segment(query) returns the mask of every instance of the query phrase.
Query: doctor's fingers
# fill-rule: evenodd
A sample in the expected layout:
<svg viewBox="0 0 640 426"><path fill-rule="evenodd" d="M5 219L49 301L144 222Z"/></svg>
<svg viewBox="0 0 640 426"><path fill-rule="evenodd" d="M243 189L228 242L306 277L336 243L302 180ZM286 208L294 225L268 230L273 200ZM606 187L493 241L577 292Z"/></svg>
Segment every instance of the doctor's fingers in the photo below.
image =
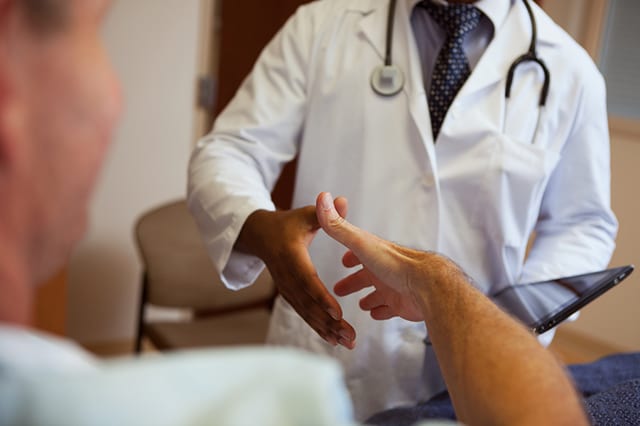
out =
<svg viewBox="0 0 640 426"><path fill-rule="evenodd" d="M331 318L336 321L342 320L342 312L338 303L328 292L318 278L309 277L305 277L298 275L294 275L281 280L278 284L278 290L303 317L307 316L309 312L316 309L322 311L323 315Z"/></svg>
<svg viewBox="0 0 640 426"><path fill-rule="evenodd" d="M332 343L331 338L335 337L339 342L341 338L349 342L355 340L355 331L352 326L342 319L342 311L339 304L320 279L305 246L300 246L280 257L281 260L275 268L277 272L272 274L280 292L302 318L326 340ZM343 343L343 346L352 347L352 345Z"/></svg>
<svg viewBox="0 0 640 426"><path fill-rule="evenodd" d="M356 334L352 326L343 319L336 320L307 292L309 285L308 283L303 284L294 281L278 287L281 294L306 323L312 328L325 340L334 346L338 343L352 349ZM319 285L322 285L318 278Z"/></svg>
<svg viewBox="0 0 640 426"><path fill-rule="evenodd" d="M316 305L320 307L334 319L338 320L342 319L342 311L340 305L335 298L329 291L319 277L316 269L312 262L308 251L305 247L291 253L290 272L290 276L296 283L299 291L296 292L297 296L301 298L301 302ZM310 298L310 302L304 300Z"/></svg>
<svg viewBox="0 0 640 426"><path fill-rule="evenodd" d="M306 311L304 318L308 325L315 330L317 334L332 345L340 344L345 347L351 349L355 346L356 332L354 328L344 319L337 321L330 317L322 310L312 308Z"/></svg>
<svg viewBox="0 0 640 426"><path fill-rule="evenodd" d="M339 307L338 303L321 281L317 276L312 278L313 284L304 286L298 297L303 296L303 292L308 295L308 299L299 301L304 307L304 319L322 336L327 335L336 337L339 342L345 346L351 348L353 347L352 343L355 339L356 333L353 327L342 318L337 319L324 308L322 304L318 302L318 297L314 292L322 293L323 295L328 297ZM340 309L340 316L343 314Z"/></svg>
<svg viewBox="0 0 640 426"><path fill-rule="evenodd" d="M315 272L313 275L307 278L307 282L298 293L299 302L303 307L304 314L302 315L306 322L322 337L327 341L332 343L333 338L340 344L350 349L354 348L356 335L355 329L347 322L342 317L342 312L339 304ZM328 299L333 302L337 308L340 318L335 317L336 308L326 308Z"/></svg>
<svg viewBox="0 0 640 426"><path fill-rule="evenodd" d="M353 348L356 335L355 329L347 322L343 319L337 320L330 315L319 305L302 288L297 292L285 297L307 324L312 328L325 340L333 345L339 343L350 349Z"/></svg>
<svg viewBox="0 0 640 426"><path fill-rule="evenodd" d="M287 217L285 225L282 230L283 232L283 236L291 241L299 241L299 237L303 238L305 244L309 245L315 234L321 227L316 215L313 206L305 206L299 208L287 211Z"/></svg>

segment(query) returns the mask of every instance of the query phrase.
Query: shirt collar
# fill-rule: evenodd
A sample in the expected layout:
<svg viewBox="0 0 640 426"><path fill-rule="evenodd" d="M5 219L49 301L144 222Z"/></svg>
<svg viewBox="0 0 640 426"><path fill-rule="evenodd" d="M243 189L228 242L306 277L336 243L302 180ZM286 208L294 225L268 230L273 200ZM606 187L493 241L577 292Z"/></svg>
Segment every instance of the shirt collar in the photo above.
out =
<svg viewBox="0 0 640 426"><path fill-rule="evenodd" d="M515 0L479 0L472 4L484 13L490 20L494 27L494 31L500 28L506 19L507 15ZM410 6L410 10L423 0L407 0L408 5ZM438 3L447 3L447 0L431 0Z"/></svg>

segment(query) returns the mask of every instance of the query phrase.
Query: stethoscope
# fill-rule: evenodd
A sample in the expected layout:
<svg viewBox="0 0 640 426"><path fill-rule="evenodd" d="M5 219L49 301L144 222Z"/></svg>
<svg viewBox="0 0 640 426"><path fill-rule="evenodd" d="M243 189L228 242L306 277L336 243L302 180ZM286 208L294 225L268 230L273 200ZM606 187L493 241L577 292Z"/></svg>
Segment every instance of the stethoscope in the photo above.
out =
<svg viewBox="0 0 640 426"><path fill-rule="evenodd" d="M394 96L404 89L405 79L403 72L397 65L393 64L392 57L392 50L394 23L396 4L396 0L390 0L387 21L386 44L384 64L377 67L372 72L370 81L372 88L378 95L387 97ZM523 0L530 19L532 31L531 39L528 51L516 59L511 65L508 71L505 92L505 96L508 102L510 97L516 68L521 64L525 62L534 62L538 64L544 73L544 79L539 101L539 110L541 110L546 104L549 90L550 80L550 73L545 63L537 55L536 49L537 45L537 24L532 10L528 0ZM538 122L536 126L536 134L540 121L541 113L539 111L538 118Z"/></svg>

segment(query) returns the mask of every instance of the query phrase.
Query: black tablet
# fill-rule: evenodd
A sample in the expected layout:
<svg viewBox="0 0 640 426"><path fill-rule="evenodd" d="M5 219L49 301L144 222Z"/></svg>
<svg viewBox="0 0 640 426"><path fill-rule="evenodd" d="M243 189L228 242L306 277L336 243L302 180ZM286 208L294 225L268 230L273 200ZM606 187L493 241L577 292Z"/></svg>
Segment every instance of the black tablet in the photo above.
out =
<svg viewBox="0 0 640 426"><path fill-rule="evenodd" d="M628 265L591 273L526 284L520 284L507 287L490 296L494 302L528 326L536 333L540 334L552 328L629 276L634 269L633 265Z"/></svg>

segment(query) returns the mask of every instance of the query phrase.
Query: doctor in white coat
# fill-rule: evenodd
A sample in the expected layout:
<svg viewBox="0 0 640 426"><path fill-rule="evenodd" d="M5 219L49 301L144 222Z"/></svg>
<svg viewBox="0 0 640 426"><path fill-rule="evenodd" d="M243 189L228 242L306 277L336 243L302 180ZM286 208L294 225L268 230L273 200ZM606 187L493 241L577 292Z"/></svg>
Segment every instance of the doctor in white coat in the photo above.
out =
<svg viewBox="0 0 640 426"><path fill-rule="evenodd" d="M435 141L432 133L426 88L443 36L436 23L423 13L417 0L398 0L393 29L393 61L404 73L406 82L397 96L381 97L370 87L371 72L384 61L387 0L323 0L300 7L262 53L255 67L225 111L217 119L212 132L198 143L189 166L189 206L201 230L212 259L228 288L241 289L251 284L267 264L282 296L276 302L269 334L270 343L292 345L331 355L341 360L359 420L383 409L425 400L444 389L433 352L426 342L424 325L397 319L377 323L358 307L358 295L336 300L331 289L334 283L349 272L341 266L342 248L317 232L314 198L321 190L344 195L349 199L349 221L399 244L445 253L473 276L481 290L489 295L505 286L599 269L609 264L618 224L610 208L609 144L604 81L588 55L538 7L532 4L538 31L537 52L551 71L550 93L544 109L537 108L544 75L535 63L518 66L509 102L505 98L506 73L513 61L528 49L533 29L522 0L480 0L474 4L484 15L476 32L468 35L464 47L472 72L450 107ZM275 211L269 194L284 164L298 156L298 169L291 211ZM533 232L536 238L527 257L525 248ZM346 212L346 203L337 201L339 208Z"/></svg>

